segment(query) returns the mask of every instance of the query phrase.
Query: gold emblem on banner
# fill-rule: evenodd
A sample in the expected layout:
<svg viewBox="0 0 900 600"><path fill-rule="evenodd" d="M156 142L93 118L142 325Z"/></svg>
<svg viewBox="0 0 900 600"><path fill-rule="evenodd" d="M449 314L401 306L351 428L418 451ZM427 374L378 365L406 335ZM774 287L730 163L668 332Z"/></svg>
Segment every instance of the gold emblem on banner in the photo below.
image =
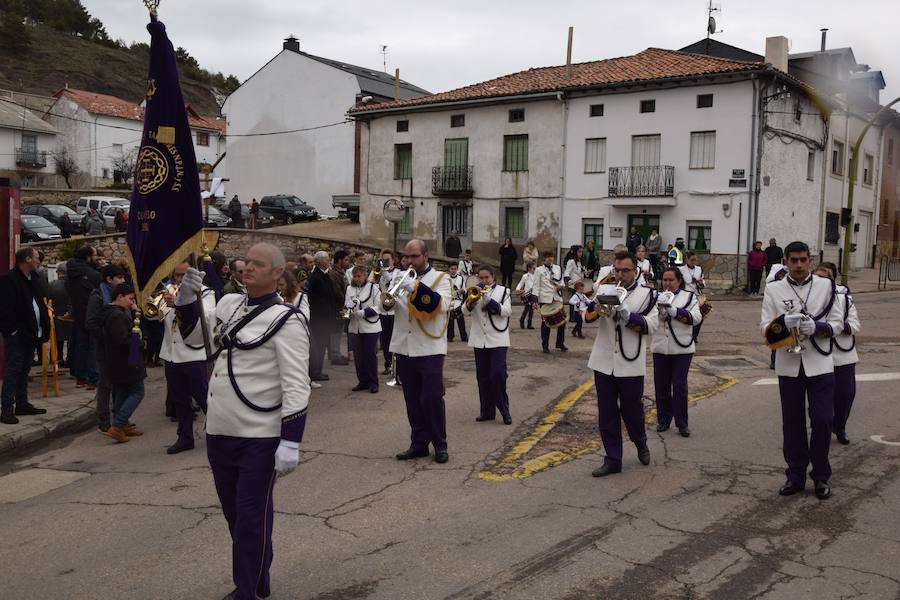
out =
<svg viewBox="0 0 900 600"><path fill-rule="evenodd" d="M167 160L159 150L150 146L144 146L141 150L138 159L138 186L140 194L148 194L154 191L163 185L168 177L169 171Z"/></svg>

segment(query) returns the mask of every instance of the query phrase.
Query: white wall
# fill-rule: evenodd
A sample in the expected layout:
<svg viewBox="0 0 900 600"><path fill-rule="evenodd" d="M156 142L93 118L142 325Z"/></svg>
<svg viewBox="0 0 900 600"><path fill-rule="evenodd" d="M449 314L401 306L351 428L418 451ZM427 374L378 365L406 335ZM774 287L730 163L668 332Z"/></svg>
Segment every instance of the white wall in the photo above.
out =
<svg viewBox="0 0 900 600"><path fill-rule="evenodd" d="M352 123L318 130L271 136L240 137L244 134L298 129L343 121L347 110L353 104L360 89L355 76L307 58L286 49L230 95L223 106L228 128L228 161L229 193L237 193L243 202L248 203L252 197L281 193L296 194L324 214L334 214L331 202L331 195L353 193L354 127Z"/></svg>

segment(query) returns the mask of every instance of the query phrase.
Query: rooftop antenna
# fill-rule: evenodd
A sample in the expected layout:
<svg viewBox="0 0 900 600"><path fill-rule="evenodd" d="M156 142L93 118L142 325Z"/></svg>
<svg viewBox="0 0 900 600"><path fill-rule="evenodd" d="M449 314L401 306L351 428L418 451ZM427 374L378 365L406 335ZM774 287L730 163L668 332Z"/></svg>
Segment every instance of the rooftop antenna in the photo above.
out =
<svg viewBox="0 0 900 600"><path fill-rule="evenodd" d="M387 73L386 64L386 56L388 52L388 46L386 45L380 45L379 48L379 52L382 54L383 58L383 69L385 73Z"/></svg>
<svg viewBox="0 0 900 600"><path fill-rule="evenodd" d="M720 4L713 4L712 0L709 0L707 8L708 18L707 25L706 48L706 53L708 56L710 49L710 36L717 33L721 33L725 30L716 30L717 24L713 13L717 13L721 14L722 9Z"/></svg>

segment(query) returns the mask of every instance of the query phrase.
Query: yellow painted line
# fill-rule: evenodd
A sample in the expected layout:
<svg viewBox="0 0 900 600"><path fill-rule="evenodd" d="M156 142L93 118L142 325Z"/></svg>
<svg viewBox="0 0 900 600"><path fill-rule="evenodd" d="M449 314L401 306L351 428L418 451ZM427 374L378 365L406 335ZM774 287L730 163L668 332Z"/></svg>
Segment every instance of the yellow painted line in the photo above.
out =
<svg viewBox="0 0 900 600"><path fill-rule="evenodd" d="M726 374L717 375L713 376L720 381L717 385L694 394L689 394L688 401L689 406L694 406L697 402L726 390L738 383L738 379ZM655 406L649 409L645 415L645 424L652 424L656 422L657 412Z"/></svg>
<svg viewBox="0 0 900 600"><path fill-rule="evenodd" d="M527 461L523 465L508 473L500 474L489 471L481 471L478 476L481 480L494 482L511 481L528 477L573 459L581 455L596 451L601 447L600 442L593 441L583 447L551 452Z"/></svg>

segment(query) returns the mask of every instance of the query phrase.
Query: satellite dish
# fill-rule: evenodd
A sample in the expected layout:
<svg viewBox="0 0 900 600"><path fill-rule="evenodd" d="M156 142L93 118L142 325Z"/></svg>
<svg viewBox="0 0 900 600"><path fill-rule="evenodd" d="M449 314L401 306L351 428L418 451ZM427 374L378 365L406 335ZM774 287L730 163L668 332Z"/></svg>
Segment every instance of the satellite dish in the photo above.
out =
<svg viewBox="0 0 900 600"><path fill-rule="evenodd" d="M716 33L716 22L714 18L715 17L710 16L708 22L708 33L711 35Z"/></svg>

